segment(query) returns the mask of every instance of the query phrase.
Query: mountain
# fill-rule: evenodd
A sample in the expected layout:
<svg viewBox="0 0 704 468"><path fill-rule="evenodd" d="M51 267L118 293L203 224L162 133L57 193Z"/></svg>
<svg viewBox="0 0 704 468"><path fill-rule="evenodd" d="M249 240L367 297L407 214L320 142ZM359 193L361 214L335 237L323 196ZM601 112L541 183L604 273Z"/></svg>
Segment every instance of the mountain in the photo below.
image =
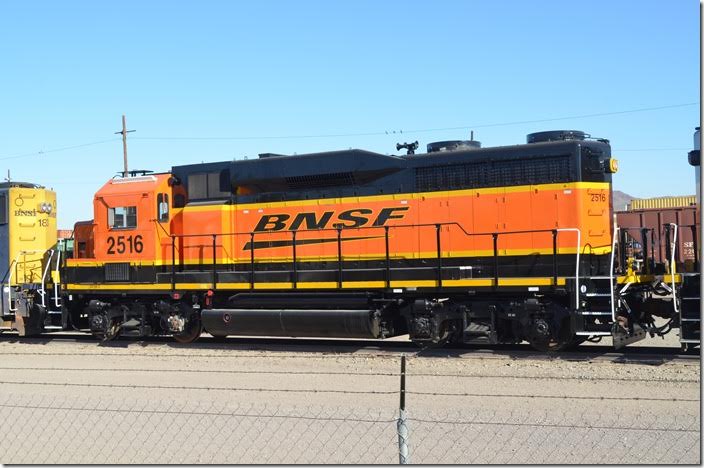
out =
<svg viewBox="0 0 704 468"><path fill-rule="evenodd" d="M613 207L614 211L623 211L627 209L627 204L637 197L632 196L621 191L613 190Z"/></svg>

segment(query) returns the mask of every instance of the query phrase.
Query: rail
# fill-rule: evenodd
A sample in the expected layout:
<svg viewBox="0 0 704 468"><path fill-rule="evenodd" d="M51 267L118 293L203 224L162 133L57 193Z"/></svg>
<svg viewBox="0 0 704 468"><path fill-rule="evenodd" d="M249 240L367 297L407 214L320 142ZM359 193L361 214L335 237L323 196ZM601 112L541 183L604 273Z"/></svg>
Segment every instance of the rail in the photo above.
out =
<svg viewBox="0 0 704 468"><path fill-rule="evenodd" d="M499 254L498 241L500 236L546 233L552 234L552 287L558 287L558 235L562 232L575 232L577 236L575 276L575 297L576 307L579 308L579 278L581 247L581 230L577 228L564 228L470 233L460 224L456 222L441 223L402 224L388 226L338 227L313 229L284 231L239 232L214 234L170 234L171 254L171 286L172 292L176 290L177 240L192 238L210 238L212 255L211 270L212 290L217 290L217 253L219 237L245 236L249 238L250 253L249 284L251 290L255 288L256 259L255 254L255 237L263 235L290 233L290 239L292 267L292 279L293 289L297 288L299 282L297 237L300 233L323 232L335 232L336 236L331 238L337 242L337 287L341 290L344 276L342 245L343 240L342 231L355 230L384 229L384 254L374 260L384 260L384 282L387 289L391 287L391 266L390 229L425 228L435 228L435 240L436 280L439 288L443 288L443 262L441 236L442 226L456 226L465 236L472 237L486 236L492 238L493 274L493 287L497 288L499 284ZM182 260L177 264L182 267Z"/></svg>

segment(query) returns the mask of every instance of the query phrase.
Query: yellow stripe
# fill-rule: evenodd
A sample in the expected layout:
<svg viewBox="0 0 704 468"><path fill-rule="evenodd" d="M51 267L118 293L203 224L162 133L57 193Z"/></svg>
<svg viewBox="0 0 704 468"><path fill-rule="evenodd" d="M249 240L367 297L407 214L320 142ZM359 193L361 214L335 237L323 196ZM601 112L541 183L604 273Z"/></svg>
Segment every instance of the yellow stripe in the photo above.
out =
<svg viewBox="0 0 704 468"><path fill-rule="evenodd" d="M137 290L144 291L157 290L162 291L171 289L171 284L141 284L128 283L124 284L68 284L65 290ZM499 286L548 286L552 285L553 278L541 277L529 278L499 278ZM480 278L476 279L446 280L442 281L443 287L470 287L493 286L494 282L493 278ZM402 281L391 281L390 288L399 288L438 287L437 280L414 280ZM344 281L342 285L343 289L366 289L385 288L387 284L383 281ZM338 289L338 282L298 282L296 289ZM277 283L255 283L255 290L282 289L294 290L292 282L279 282ZM212 283L176 283L176 290L207 290L212 289ZM243 283L217 283L217 289L223 290L250 289L250 283ZM560 277L557 285L564 285L566 278Z"/></svg>
<svg viewBox="0 0 704 468"><path fill-rule="evenodd" d="M80 284L66 284L66 291L77 290L139 290L143 291L160 290L171 290L171 284L153 284L149 283L139 284L130 283L120 284L90 283L84 283ZM212 283L177 283L178 289L208 290L212 288Z"/></svg>
<svg viewBox="0 0 704 468"><path fill-rule="evenodd" d="M651 283L656 280L661 280L669 284L670 284L672 280L672 276L668 274L660 275L639 275L636 274L628 276L630 275L621 276L617 277L617 284L636 283ZM681 275L675 273L674 278L675 283L681 283L682 279Z"/></svg>
<svg viewBox="0 0 704 468"><path fill-rule="evenodd" d="M171 284L140 284L130 283L120 284L85 283L81 284L68 284L65 290L130 290L149 291L156 290L163 291L171 289ZM534 286L551 286L554 278L548 277L521 277L519 278L499 278L499 286L529 287ZM493 278L474 278L476 279L443 280L442 285L446 287L470 287L493 286L494 282ZM672 278L668 275L661 276L651 275L636 275L632 276L616 276L617 284L634 283L650 283L657 279L662 279L669 283ZM437 280L402 280L400 281L391 281L390 288L438 287ZM363 289L386 288L386 283L382 281L344 281L342 285L343 289ZM296 289L338 289L338 282L298 282ZM255 283L255 290L282 289L294 290L292 282L264 283ZM176 283L176 290L207 290L212 289L212 283ZM250 283L245 282L237 283L217 283L217 289L233 290L242 289L250 289ZM558 277L558 286L565 286L567 277ZM678 284L682 282L682 276L676 273L674 281Z"/></svg>
<svg viewBox="0 0 704 468"><path fill-rule="evenodd" d="M573 182L569 183L548 184L472 189L466 189L447 191L419 192L400 194L364 196L307 200L299 200L279 202L255 203L228 205L216 205L188 206L183 209L190 212L233 210L269 208L326 205L333 205L351 203L357 203L400 200L411 200L427 198L456 197L470 195L485 195L522 192L533 190L544 191L572 189L592 189L609 190L611 184L606 182Z"/></svg>

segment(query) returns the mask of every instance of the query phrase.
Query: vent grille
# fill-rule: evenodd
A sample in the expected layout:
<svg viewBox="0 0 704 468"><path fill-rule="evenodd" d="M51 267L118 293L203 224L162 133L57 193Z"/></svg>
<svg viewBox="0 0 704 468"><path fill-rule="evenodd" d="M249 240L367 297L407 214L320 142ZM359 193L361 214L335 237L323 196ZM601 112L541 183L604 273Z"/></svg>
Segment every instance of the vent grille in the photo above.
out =
<svg viewBox="0 0 704 468"><path fill-rule="evenodd" d="M129 281L129 277L130 267L129 263L109 263L104 265L105 282L125 282Z"/></svg>
<svg viewBox="0 0 704 468"><path fill-rule="evenodd" d="M516 160L485 162L416 168L416 184L417 190L426 191L451 189L476 188L570 182L572 177L571 160L569 155L554 157L547 157Z"/></svg>
<svg viewBox="0 0 704 468"><path fill-rule="evenodd" d="M320 188L355 185L355 181L354 174L350 172L346 172L342 173L333 173L286 177L286 182L289 189L297 190L301 189Z"/></svg>

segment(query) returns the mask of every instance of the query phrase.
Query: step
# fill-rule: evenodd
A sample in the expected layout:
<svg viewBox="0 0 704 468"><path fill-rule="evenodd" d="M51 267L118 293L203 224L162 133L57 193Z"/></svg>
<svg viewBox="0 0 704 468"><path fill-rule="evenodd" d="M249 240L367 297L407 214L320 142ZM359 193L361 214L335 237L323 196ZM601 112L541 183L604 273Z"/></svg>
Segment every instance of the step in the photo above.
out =
<svg viewBox="0 0 704 468"><path fill-rule="evenodd" d="M683 322L700 322L701 320L702 319L685 318L683 318L679 319Z"/></svg>
<svg viewBox="0 0 704 468"><path fill-rule="evenodd" d="M609 293L586 293L586 296L589 297L609 297L612 295Z"/></svg>
<svg viewBox="0 0 704 468"><path fill-rule="evenodd" d="M600 331L582 331L580 332L576 332L575 334L579 336L610 336L612 332Z"/></svg>
<svg viewBox="0 0 704 468"><path fill-rule="evenodd" d="M579 315L588 316L610 316L613 314L609 311L577 311Z"/></svg>

